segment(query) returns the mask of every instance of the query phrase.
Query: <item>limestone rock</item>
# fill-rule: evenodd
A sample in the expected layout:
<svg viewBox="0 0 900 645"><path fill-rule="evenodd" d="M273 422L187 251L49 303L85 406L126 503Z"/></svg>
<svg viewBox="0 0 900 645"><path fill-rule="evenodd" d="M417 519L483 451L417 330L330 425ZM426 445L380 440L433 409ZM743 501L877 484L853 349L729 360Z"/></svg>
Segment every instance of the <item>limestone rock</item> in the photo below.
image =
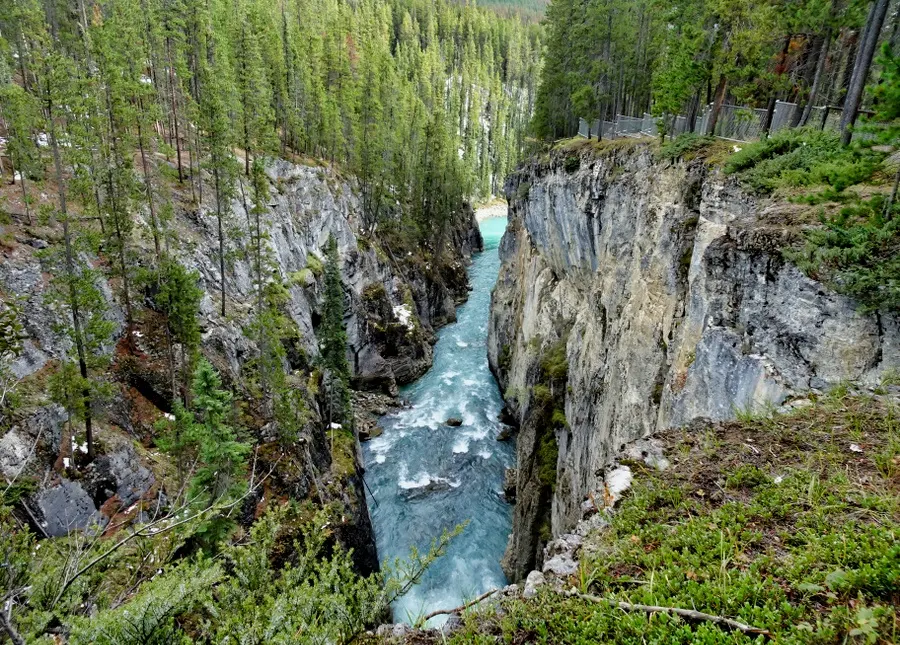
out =
<svg viewBox="0 0 900 645"><path fill-rule="evenodd" d="M508 177L509 223L500 245L501 268L492 297L487 339L490 365L508 399L509 414L519 424L517 500L505 569L512 580L541 565L541 517L549 516L554 536L572 529L583 516L582 503L591 492L601 490L605 471L625 445L655 432L703 418L718 420L733 418L736 410L762 410L849 379L875 385L888 370L900 368L900 322L894 314L861 314L856 302L811 279L785 260L780 250L791 242L791 233L771 206L743 192L737 182L700 162L683 163L657 162L649 145L583 153L578 171L567 173L564 153L534 159ZM531 394L539 374L541 352L565 338L568 378L565 400L566 433L560 433L555 492L548 508L536 468L522 466L535 463L540 428L530 425ZM649 443L627 456L661 468L667 463Z"/></svg>
<svg viewBox="0 0 900 645"><path fill-rule="evenodd" d="M538 592L539 587L545 585L546 581L543 573L539 571L535 570L529 573L525 581L523 593L523 598L530 598L535 596Z"/></svg>

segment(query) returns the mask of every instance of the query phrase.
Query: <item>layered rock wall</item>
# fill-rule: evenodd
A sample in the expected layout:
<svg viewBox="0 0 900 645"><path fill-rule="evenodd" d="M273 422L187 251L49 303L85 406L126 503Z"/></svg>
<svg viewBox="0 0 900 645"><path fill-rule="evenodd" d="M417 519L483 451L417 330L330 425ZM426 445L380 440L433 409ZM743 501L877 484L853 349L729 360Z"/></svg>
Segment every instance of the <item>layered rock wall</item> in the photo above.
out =
<svg viewBox="0 0 900 645"><path fill-rule="evenodd" d="M647 143L632 143L597 151L593 146L569 149L526 164L508 179L509 225L500 248L502 266L492 299L488 342L490 363L521 426L518 441L518 501L505 566L511 578L520 579L537 565L546 538L566 532L580 519L582 503L592 495L603 495L604 468L624 444L662 428L684 425L697 418L728 419L743 411L761 412L811 389L825 389L844 380L877 382L885 372L900 367L900 326L894 316L858 313L858 304L809 278L784 259L780 250L798 235L786 221L788 209L754 199L741 190L737 183L699 161L692 163L658 161ZM541 358L557 342L565 342L568 367L564 405L566 424L555 429L558 451L555 486L547 487L538 478L541 427L534 427L534 386L540 380Z"/></svg>

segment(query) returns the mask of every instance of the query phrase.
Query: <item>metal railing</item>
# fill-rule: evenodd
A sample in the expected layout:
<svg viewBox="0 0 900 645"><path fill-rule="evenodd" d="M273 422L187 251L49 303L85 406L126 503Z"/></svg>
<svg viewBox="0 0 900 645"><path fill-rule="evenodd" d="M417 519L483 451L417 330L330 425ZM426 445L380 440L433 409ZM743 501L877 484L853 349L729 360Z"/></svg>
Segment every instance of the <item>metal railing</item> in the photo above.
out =
<svg viewBox="0 0 900 645"><path fill-rule="evenodd" d="M745 142L759 139L763 131L767 110L723 103L719 113L714 135L724 139ZM628 137L659 136L658 119L645 112L641 117L618 115L615 121L593 121L579 120L579 135L588 138L614 139ZM705 134L713 108L710 103L696 118L692 130L686 115L668 116L670 135L675 136L691 131L697 134ZM772 133L795 126L799 123L801 116L797 111L804 109L795 103L776 101L769 130ZM842 109L828 106L812 107L806 125L822 129L839 130ZM864 137L864 133L857 133L859 137Z"/></svg>

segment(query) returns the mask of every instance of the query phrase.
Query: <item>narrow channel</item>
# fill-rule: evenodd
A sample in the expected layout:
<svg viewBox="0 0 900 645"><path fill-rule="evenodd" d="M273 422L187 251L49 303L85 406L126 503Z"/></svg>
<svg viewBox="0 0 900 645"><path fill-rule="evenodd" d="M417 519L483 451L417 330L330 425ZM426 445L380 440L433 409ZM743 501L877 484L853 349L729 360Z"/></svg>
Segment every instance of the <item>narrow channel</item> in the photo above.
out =
<svg viewBox="0 0 900 645"><path fill-rule="evenodd" d="M441 329L435 349L433 367L421 378L400 393L412 406L380 420L384 434L364 444L365 478L372 496L368 500L381 561L408 556L411 545L425 551L433 538L465 521L470 522L461 536L457 537L445 556L432 565L422 582L394 606L394 621L413 623L419 617L434 610L454 607L506 582L500 563L511 527L512 507L501 498L505 469L514 465L514 445L495 440L502 427L497 419L503 404L498 387L488 367L486 341L491 291L499 271L498 245L506 226L506 218L491 218L481 223L485 251L475 256L468 272L472 289L468 301L457 310L457 322ZM463 421L461 427L451 427L445 423L452 416Z"/></svg>

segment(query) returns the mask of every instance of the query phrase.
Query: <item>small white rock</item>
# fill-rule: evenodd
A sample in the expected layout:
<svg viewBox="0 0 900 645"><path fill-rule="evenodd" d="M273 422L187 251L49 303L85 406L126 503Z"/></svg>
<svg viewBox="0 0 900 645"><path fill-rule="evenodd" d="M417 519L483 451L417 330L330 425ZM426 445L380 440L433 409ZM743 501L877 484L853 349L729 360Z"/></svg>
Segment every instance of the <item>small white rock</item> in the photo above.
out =
<svg viewBox="0 0 900 645"><path fill-rule="evenodd" d="M535 570L529 573L526 579L523 597L528 598L534 597L537 593L538 588L547 583L542 572Z"/></svg>
<svg viewBox="0 0 900 645"><path fill-rule="evenodd" d="M552 573L560 577L564 577L575 574L578 569L578 564L571 558L564 554L560 554L548 560L544 564L543 569L544 573Z"/></svg>

